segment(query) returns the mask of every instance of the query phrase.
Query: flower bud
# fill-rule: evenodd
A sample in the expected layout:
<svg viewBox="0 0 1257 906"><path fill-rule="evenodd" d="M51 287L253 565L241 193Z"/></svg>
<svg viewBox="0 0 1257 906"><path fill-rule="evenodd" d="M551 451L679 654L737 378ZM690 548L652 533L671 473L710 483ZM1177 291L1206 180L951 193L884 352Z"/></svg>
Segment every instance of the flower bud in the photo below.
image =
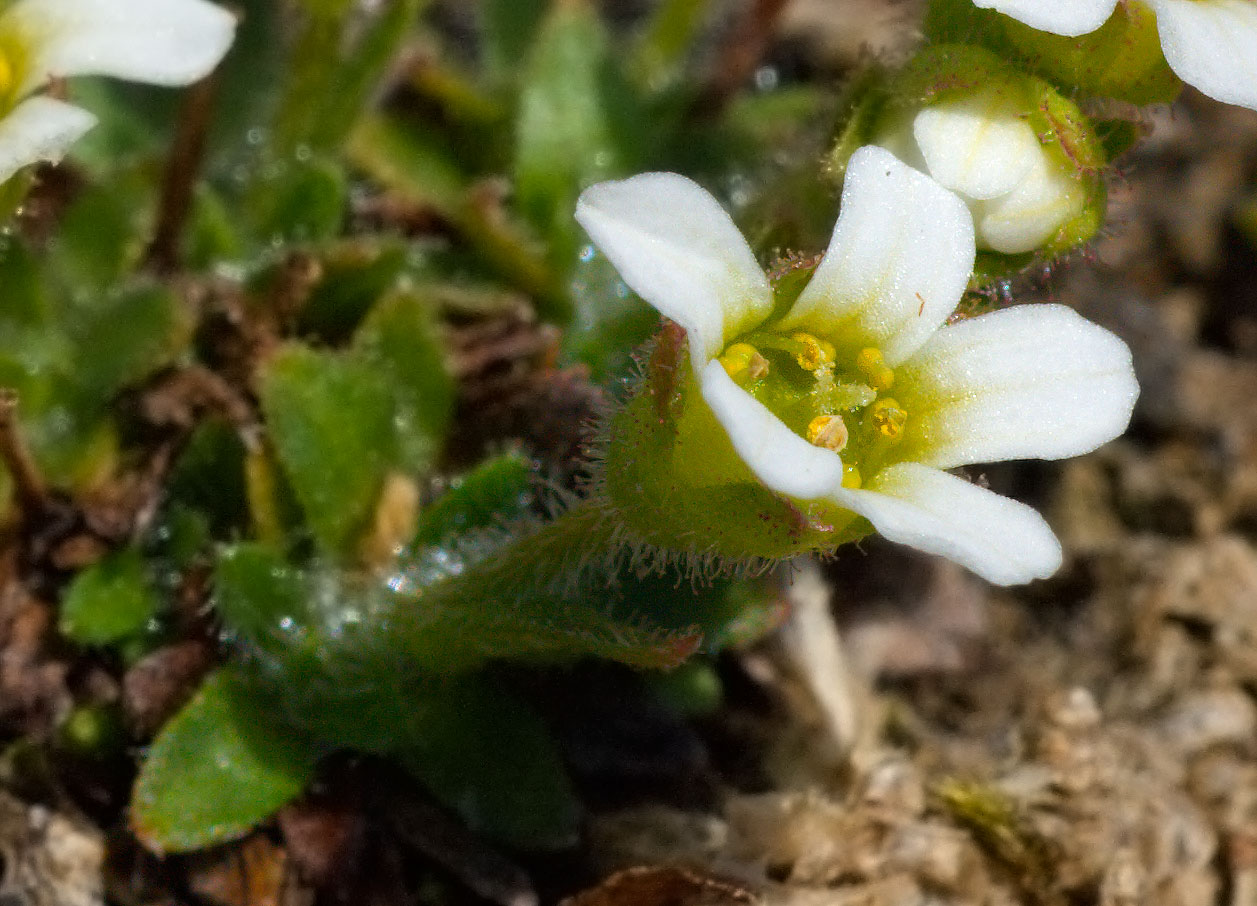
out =
<svg viewBox="0 0 1257 906"><path fill-rule="evenodd" d="M1097 131L1078 106L1042 79L1022 72L988 51L969 45L946 44L924 48L901 70L882 79L855 105L833 153L834 170L842 171L842 157L863 140L880 145L958 194L966 202L974 219L980 257L979 270L998 275L1021 268L1033 256L1054 256L1091 239L1103 219L1105 199L1102 171L1109 161Z"/></svg>

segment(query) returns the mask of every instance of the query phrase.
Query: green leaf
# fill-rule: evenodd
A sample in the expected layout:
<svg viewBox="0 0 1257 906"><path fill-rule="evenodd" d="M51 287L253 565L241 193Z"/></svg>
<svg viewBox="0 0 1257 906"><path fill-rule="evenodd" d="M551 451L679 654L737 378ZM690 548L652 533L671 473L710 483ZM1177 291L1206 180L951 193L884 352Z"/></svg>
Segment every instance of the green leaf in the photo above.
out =
<svg viewBox="0 0 1257 906"><path fill-rule="evenodd" d="M468 676L435 683L414 701L407 744L396 752L400 761L412 771L438 799L457 811L473 830L516 848L531 850L552 850L573 845L578 837L580 808L548 730L537 715L507 687L481 676Z"/></svg>
<svg viewBox="0 0 1257 906"><path fill-rule="evenodd" d="M493 192L476 192L442 135L390 116L366 117L351 137L347 150L350 160L362 172L412 206L433 211L453 225L476 254L476 263L536 299L538 314L555 323L566 323L570 318L572 302L550 263L546 261L531 234L505 215Z"/></svg>
<svg viewBox="0 0 1257 906"><path fill-rule="evenodd" d="M302 791L312 778L316 757L311 744L278 721L273 702L254 678L228 667L210 676L190 703L166 725L151 746L135 786L131 806L131 824L144 845L160 851L185 851L215 845L240 837Z"/></svg>
<svg viewBox="0 0 1257 906"><path fill-rule="evenodd" d="M551 262L560 270L567 271L575 261L578 233L572 215L578 193L585 185L631 170L641 153L641 114L621 73L615 69L607 34L591 3L557 3L543 24L526 68L520 96L515 167L517 197L522 211L551 243Z"/></svg>
<svg viewBox="0 0 1257 906"><path fill-rule="evenodd" d="M444 438L454 405L454 385L446 366L443 351L434 334L431 305L415 293L398 293L386 298L374 307L354 338L354 354L374 368L387 383L396 403L393 424L397 434L397 466L409 472L422 473L430 468Z"/></svg>
<svg viewBox="0 0 1257 906"><path fill-rule="evenodd" d="M107 645L142 633L158 609L159 603L151 587L144 560L137 549L129 548L112 554L78 574L67 589L62 602L60 616L60 629L63 634L82 645Z"/></svg>
<svg viewBox="0 0 1257 906"><path fill-rule="evenodd" d="M250 193L250 201L256 212L257 223L255 233L263 243L275 247L294 242L309 242L332 238L340 232L347 207L348 184L344 171L339 165L326 158L315 158L308 160L295 159L286 165L276 165L277 174L274 179L258 178Z"/></svg>
<svg viewBox="0 0 1257 906"><path fill-rule="evenodd" d="M700 27L711 4L711 0L663 0L656 8L644 30L636 52L635 68L645 83L652 87L665 84L673 80L680 74L686 56L691 50Z"/></svg>
<svg viewBox="0 0 1257 906"><path fill-rule="evenodd" d="M695 651L702 638L694 622L682 628L660 627L635 610L609 582L605 566L613 564L621 548L612 520L595 506L584 504L541 526L519 528L517 537L476 534L418 550L400 563L395 599L389 606L390 618L380 626L391 638L384 648L402 653L427 670L445 673L470 670L496 659L554 663L592 656L650 668L675 666Z"/></svg>
<svg viewBox="0 0 1257 906"><path fill-rule="evenodd" d="M77 345L71 377L91 403L102 405L123 389L142 380L168 364L185 350L191 338L192 325L191 316L171 290L163 286L141 285L94 297L65 315L65 319L75 319L65 328Z"/></svg>
<svg viewBox="0 0 1257 906"><path fill-rule="evenodd" d="M18 235L8 235L0 243L0 283L5 289L4 305L0 307L0 349L18 351L27 344L17 336L17 331L27 329L44 329L51 315L50 296L35 256Z"/></svg>
<svg viewBox="0 0 1257 906"><path fill-rule="evenodd" d="M292 720L330 745L383 753L393 747L409 721L413 688L421 681L419 667L381 644L384 637L381 627L398 599L355 580L343 571L318 563L310 572L290 565L275 550L255 543L236 545L222 550L215 573L215 604L224 623L266 671Z"/></svg>
<svg viewBox="0 0 1257 906"><path fill-rule="evenodd" d="M210 531L220 538L242 531L248 523L248 505L244 474L245 448L237 430L222 420L209 418L197 427L176 462L167 483L167 500L204 517Z"/></svg>
<svg viewBox="0 0 1257 906"><path fill-rule="evenodd" d="M196 188L183 243L185 267L193 271L207 270L226 261L240 260L246 253L245 227L237 211L227 205L224 196L203 184Z"/></svg>
<svg viewBox="0 0 1257 906"><path fill-rule="evenodd" d="M303 147L321 152L337 149L359 118L428 0L392 0L368 12L341 0L319 0L318 4L306 1L311 13L295 46L289 67L290 77L276 119L274 149L278 158L286 159Z"/></svg>
<svg viewBox="0 0 1257 906"><path fill-rule="evenodd" d="M156 190L150 174L137 167L123 172L114 172L109 180L89 188L79 195L61 217L55 243L50 244L45 271L72 294L84 296L111 292L123 277L134 270L142 258L151 229Z"/></svg>
<svg viewBox="0 0 1257 906"><path fill-rule="evenodd" d="M498 659L560 663L587 656L605 657L641 667L673 667L694 651L701 639L693 625L671 630L651 625L629 607L619 607L602 574L580 586L565 569L582 565L583 558L602 556L609 539L594 537L601 530L578 517L555 528L545 526L514 542L507 538L481 539L424 548L387 575L349 573L317 559L304 571L287 565L273 550L249 544L225 552L217 574L218 607L225 620L286 677L279 685L292 690L306 725L341 743L366 747L379 746L396 723L397 702L406 698L398 686L418 676L466 672ZM545 587L536 587L538 570L558 572Z"/></svg>
<svg viewBox="0 0 1257 906"><path fill-rule="evenodd" d="M300 312L300 329L302 334L313 333L332 343L347 338L374 304L390 290L407 268L409 250L401 242L349 240L323 249L318 253L323 275Z"/></svg>
<svg viewBox="0 0 1257 906"><path fill-rule="evenodd" d="M175 111L173 92L138 86L104 78L77 78L72 87L72 102L93 112L98 122L81 140L75 143L72 153L74 161L96 178L107 179L117 169L119 161L132 160L138 156L154 157L164 153Z"/></svg>
<svg viewBox="0 0 1257 906"><path fill-rule="evenodd" d="M468 179L458 163L455 153L435 131L399 118L385 115L365 116L351 136L347 148L349 159L361 170L375 181L397 192L410 204L428 207L447 217L456 217L462 207Z"/></svg>
<svg viewBox="0 0 1257 906"><path fill-rule="evenodd" d="M530 463L517 453L509 453L486 461L451 484L450 488L421 514L414 542L416 547L438 544L460 534L479 529L506 524L525 515L532 499L531 490L533 475Z"/></svg>
<svg viewBox="0 0 1257 906"><path fill-rule="evenodd" d="M273 549L260 543L242 543L225 547L220 552L215 572L215 607L231 629L259 651L270 656L282 657L294 634L287 627L302 627L309 621L311 610L307 598L306 577L303 571L289 564Z"/></svg>
<svg viewBox="0 0 1257 906"><path fill-rule="evenodd" d="M384 377L367 362L292 344L279 351L262 372L260 386L262 408L275 452L317 538L328 550L349 554L375 505L384 477L396 459L394 398Z"/></svg>
<svg viewBox="0 0 1257 906"><path fill-rule="evenodd" d="M502 79L513 77L518 71L518 61L525 58L547 9L551 5L549 0L482 0L483 35L486 70L495 78Z"/></svg>
<svg viewBox="0 0 1257 906"><path fill-rule="evenodd" d="M570 843L578 814L571 790L544 726L511 692L475 675L441 677L423 669L436 664L416 663L406 650L390 647L393 640L384 631L399 609L416 610L417 598L393 594L383 581L367 587L341 572L317 567L308 572L286 565L274 551L253 543L224 550L214 578L219 614L259 655L275 689L283 696L284 712L329 745L394 754L476 829L516 845L539 849Z"/></svg>

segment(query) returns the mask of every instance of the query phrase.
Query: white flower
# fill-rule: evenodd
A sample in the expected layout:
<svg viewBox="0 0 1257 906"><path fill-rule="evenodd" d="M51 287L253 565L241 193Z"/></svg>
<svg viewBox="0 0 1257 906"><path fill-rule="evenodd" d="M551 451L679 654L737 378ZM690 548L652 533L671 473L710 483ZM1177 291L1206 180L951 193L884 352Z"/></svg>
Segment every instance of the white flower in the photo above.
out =
<svg viewBox="0 0 1257 906"><path fill-rule="evenodd" d="M1154 11L1163 53L1169 65L1182 80L1217 100L1257 110L1257 0L1142 0ZM977 6L998 11L1039 30L1072 37L1096 31L1112 14L1119 0L973 0Z"/></svg>
<svg viewBox="0 0 1257 906"><path fill-rule="evenodd" d="M878 147L865 147L851 157L833 241L806 288L786 312L774 312L773 289L730 218L710 195L686 178L672 174L648 174L593 186L580 197L576 217L631 288L687 332L696 386L745 466L771 491L799 502L823 501L839 512L860 514L886 538L954 559L994 583L1011 584L1047 576L1059 566L1062 550L1036 511L943 471L961 465L1027 457L1061 458L1087 452L1125 430L1138 392L1129 351L1122 341L1061 305L1019 306L941 327L964 292L974 260L973 227L968 210L957 197Z"/></svg>
<svg viewBox="0 0 1257 906"><path fill-rule="evenodd" d="M53 78L99 75L166 86L186 85L207 75L226 53L234 36L235 18L228 11L205 0L18 0L0 14L0 183L25 166L41 160L56 160L96 122L94 115L80 108L37 93Z"/></svg>
<svg viewBox="0 0 1257 906"><path fill-rule="evenodd" d="M876 140L906 163L929 174L944 187L960 195L970 208L979 246L1009 255L1038 250L1082 213L1088 202L1088 189L1075 165L1061 159L1055 147L1041 141L1021 108L1006 91L995 88L978 88L960 99L932 104L906 118Z"/></svg>

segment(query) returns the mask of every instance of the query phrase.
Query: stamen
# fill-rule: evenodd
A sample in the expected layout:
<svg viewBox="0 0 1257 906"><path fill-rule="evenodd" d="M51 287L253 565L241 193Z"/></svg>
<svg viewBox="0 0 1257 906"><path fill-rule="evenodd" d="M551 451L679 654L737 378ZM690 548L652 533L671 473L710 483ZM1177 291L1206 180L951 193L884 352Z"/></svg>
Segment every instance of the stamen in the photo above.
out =
<svg viewBox="0 0 1257 906"><path fill-rule="evenodd" d="M860 471L856 465L852 464L844 464L843 469L842 487L853 489L859 489L862 485L862 477Z"/></svg>
<svg viewBox="0 0 1257 906"><path fill-rule="evenodd" d="M893 386L895 377L894 371L885 364L883 355L879 349L872 347L866 347L857 354L856 361L856 367L859 372L866 376L873 387L879 391L887 391Z"/></svg>
<svg viewBox="0 0 1257 906"><path fill-rule="evenodd" d="M832 365L836 358L836 351L833 344L804 332L796 332L790 338L800 345L794 353L796 362L806 371L813 372L827 365Z"/></svg>
<svg viewBox="0 0 1257 906"><path fill-rule="evenodd" d="M886 397L875 402L868 410L870 421L881 437L890 440L897 440L901 437L907 420L908 414L894 398Z"/></svg>
<svg viewBox="0 0 1257 906"><path fill-rule="evenodd" d="M807 428L807 438L810 443L830 450L838 453L846 447L849 437L849 432L841 418L834 415L823 415L812 419Z"/></svg>
<svg viewBox="0 0 1257 906"><path fill-rule="evenodd" d="M7 55L0 51L0 98L7 97L14 86L15 80L14 68Z"/></svg>
<svg viewBox="0 0 1257 906"><path fill-rule="evenodd" d="M770 367L768 360L753 346L747 343L735 343L728 347L719 360L732 379L740 384L758 380L768 374Z"/></svg>

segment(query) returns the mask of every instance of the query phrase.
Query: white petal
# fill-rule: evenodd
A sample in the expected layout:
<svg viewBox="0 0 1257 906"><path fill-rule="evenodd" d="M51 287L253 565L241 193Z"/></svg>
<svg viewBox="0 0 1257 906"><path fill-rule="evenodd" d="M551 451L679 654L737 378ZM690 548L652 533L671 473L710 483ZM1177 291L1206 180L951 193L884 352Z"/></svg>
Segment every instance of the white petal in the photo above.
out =
<svg viewBox="0 0 1257 906"><path fill-rule="evenodd" d="M15 37L33 53L23 80L23 91L34 91L52 77L102 75L167 86L185 85L206 76L224 56L233 39L236 19L228 10L204 0L20 0L0 17L0 30Z"/></svg>
<svg viewBox="0 0 1257 906"><path fill-rule="evenodd" d="M1021 114L1021 110L993 89L970 95L959 101L926 107L914 119L913 132L930 175L943 186L969 198L985 199L1007 194L1019 184L1043 151L1037 136Z"/></svg>
<svg viewBox="0 0 1257 906"><path fill-rule="evenodd" d="M1138 393L1130 350L1122 340L1063 305L1020 305L943 328L898 373L903 386L920 388L900 397L909 412L910 426L903 451L905 458L942 468L966 464L1025 458L1058 459L1085 453L1118 436L1127 427Z"/></svg>
<svg viewBox="0 0 1257 906"><path fill-rule="evenodd" d="M1082 211L1086 201L1085 188L1071 173L1040 150L1024 179L1013 191L999 198L974 203L973 208L979 244L1004 254L1018 254L1036 249Z"/></svg>
<svg viewBox="0 0 1257 906"><path fill-rule="evenodd" d="M739 456L764 485L777 493L804 500L827 498L833 489L841 486L843 471L841 459L836 453L809 443L789 429L777 416L733 382L719 362L711 361L701 372L702 395L725 430Z"/></svg>
<svg viewBox="0 0 1257 906"><path fill-rule="evenodd" d="M671 173L648 173L621 181L603 182L585 190L578 201L575 218L616 268L629 287L668 318L686 328L697 373L706 360L718 354L730 338L762 322L772 310L772 290L751 249L730 218L713 197L690 179Z"/></svg>
<svg viewBox="0 0 1257 906"><path fill-rule="evenodd" d="M97 119L86 110L46 97L33 97L24 101L0 121L0 182L6 181L23 167L41 161L58 161L72 144L95 125Z"/></svg>
<svg viewBox="0 0 1257 906"><path fill-rule="evenodd" d="M1162 48L1168 63L1179 77L1205 94L1217 100L1257 110L1257 4L1251 0L1150 0L1156 15Z"/></svg>
<svg viewBox="0 0 1257 906"><path fill-rule="evenodd" d="M1000 12L1039 30L1067 36L1078 36L1096 30L1109 19L1116 5L1116 0L973 0L976 6Z"/></svg>
<svg viewBox="0 0 1257 906"><path fill-rule="evenodd" d="M1062 558L1061 546L1042 517L1028 506L979 487L953 475L916 463L906 462L886 467L862 490L841 489L832 496L839 505L861 514L887 539L951 559L999 586L1017 584L1052 575L1059 568Z"/></svg>
<svg viewBox="0 0 1257 906"><path fill-rule="evenodd" d="M841 211L829 248L815 274L782 325L815 330L836 341L845 334L861 344L879 346L892 367L916 350L958 304L972 270L975 252L972 217L963 201L928 177L903 164L884 148L866 145L851 156L843 190Z"/></svg>

